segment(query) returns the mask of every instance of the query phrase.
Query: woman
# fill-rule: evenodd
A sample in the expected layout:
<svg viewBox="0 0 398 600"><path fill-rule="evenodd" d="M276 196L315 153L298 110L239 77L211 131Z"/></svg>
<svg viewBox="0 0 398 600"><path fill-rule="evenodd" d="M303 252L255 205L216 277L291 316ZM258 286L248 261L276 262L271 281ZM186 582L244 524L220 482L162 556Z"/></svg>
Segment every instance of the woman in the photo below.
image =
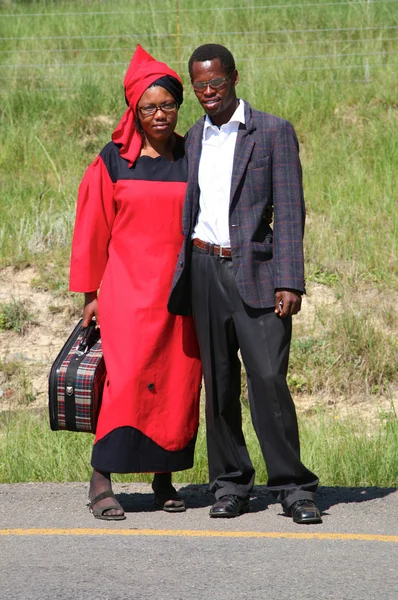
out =
<svg viewBox="0 0 398 600"><path fill-rule="evenodd" d="M91 462L93 469L89 493L89 507L96 519L115 520L126 518L112 491L111 473L155 472L152 485L157 505L169 512L179 512L186 509L172 484L171 472L192 467L198 422L201 370L198 348L191 318L170 315L166 308L176 260L183 238L181 228L183 200L186 188L187 170L182 139L174 133L179 107L184 99L180 77L166 65L154 59L138 45L124 80L127 109L107 145L88 169L79 188L76 222L72 246L70 290L85 293L84 326L95 316L100 326L107 375Z"/></svg>

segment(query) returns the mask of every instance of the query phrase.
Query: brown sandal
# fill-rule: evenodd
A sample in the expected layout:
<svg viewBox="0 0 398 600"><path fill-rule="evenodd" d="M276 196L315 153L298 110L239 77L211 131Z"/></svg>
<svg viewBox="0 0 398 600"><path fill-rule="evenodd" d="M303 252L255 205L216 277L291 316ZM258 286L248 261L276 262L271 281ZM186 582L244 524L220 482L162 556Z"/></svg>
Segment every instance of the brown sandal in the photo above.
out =
<svg viewBox="0 0 398 600"><path fill-rule="evenodd" d="M172 484L172 473L155 473L152 483L152 488L155 495L155 506L160 509L166 512L182 512L186 511L185 503L183 499L179 496L177 491Z"/></svg>
<svg viewBox="0 0 398 600"><path fill-rule="evenodd" d="M95 509L94 506L96 504L101 500L108 498L113 498L117 502L116 498L114 494L111 490L106 490L108 491L103 492L98 495L92 500L89 499L87 505L90 511L94 517L98 519L110 521L114 520L117 521L126 519L125 513L118 515L109 515L103 514L107 511L113 509L118 509L118 507L114 505L107 505L103 507ZM118 503L121 510L123 510L119 503Z"/></svg>
<svg viewBox="0 0 398 600"><path fill-rule="evenodd" d="M174 488L168 493L155 493L155 503L156 507L166 512L185 512L186 508L184 500L180 497Z"/></svg>

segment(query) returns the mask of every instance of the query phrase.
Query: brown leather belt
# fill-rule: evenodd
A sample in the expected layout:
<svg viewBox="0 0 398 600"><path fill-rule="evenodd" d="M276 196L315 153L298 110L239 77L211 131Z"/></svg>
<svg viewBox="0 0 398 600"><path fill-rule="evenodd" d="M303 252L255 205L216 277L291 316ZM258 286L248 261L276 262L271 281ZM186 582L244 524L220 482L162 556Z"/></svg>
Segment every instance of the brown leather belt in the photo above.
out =
<svg viewBox="0 0 398 600"><path fill-rule="evenodd" d="M232 253L231 248L209 243L201 240L195 237L192 242L194 247L195 246L203 250L207 253L213 255L219 256L221 258L227 258L232 259Z"/></svg>

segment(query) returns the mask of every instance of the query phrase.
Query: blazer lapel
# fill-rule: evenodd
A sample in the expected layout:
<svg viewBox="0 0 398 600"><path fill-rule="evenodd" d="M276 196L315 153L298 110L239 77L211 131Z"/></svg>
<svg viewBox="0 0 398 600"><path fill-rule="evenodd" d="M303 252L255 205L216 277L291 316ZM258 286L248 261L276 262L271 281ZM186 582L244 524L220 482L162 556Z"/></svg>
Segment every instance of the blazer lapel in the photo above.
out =
<svg viewBox="0 0 398 600"><path fill-rule="evenodd" d="M245 124L240 124L237 137L233 165L231 182L230 205L232 202L249 160L255 143L250 134L256 129L251 115L251 109L249 104L245 102Z"/></svg>
<svg viewBox="0 0 398 600"><path fill-rule="evenodd" d="M202 147L202 141L204 122L204 118L201 118L191 129L189 133L189 145L187 153L188 163L188 178L190 191L191 213L191 227L195 227L199 206L199 197L200 193L198 181L198 170Z"/></svg>

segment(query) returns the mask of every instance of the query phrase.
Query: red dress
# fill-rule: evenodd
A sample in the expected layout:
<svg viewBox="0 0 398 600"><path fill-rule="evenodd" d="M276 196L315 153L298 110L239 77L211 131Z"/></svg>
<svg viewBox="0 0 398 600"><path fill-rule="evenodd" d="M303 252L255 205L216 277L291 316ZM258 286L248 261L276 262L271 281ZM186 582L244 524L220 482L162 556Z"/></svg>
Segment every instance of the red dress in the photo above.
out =
<svg viewBox="0 0 398 600"><path fill-rule="evenodd" d="M126 160L120 157L118 146L112 142L107 145L86 172L79 190L76 221L72 247L70 286L71 291L88 292L99 289L99 320L107 375L91 464L98 470L113 472L156 472L180 470L191 467L198 425L201 367L192 318L172 315L166 309L176 261L182 242L182 207L186 188L187 168L181 140L175 148L175 159L172 163L164 158L140 157L130 169Z"/></svg>

